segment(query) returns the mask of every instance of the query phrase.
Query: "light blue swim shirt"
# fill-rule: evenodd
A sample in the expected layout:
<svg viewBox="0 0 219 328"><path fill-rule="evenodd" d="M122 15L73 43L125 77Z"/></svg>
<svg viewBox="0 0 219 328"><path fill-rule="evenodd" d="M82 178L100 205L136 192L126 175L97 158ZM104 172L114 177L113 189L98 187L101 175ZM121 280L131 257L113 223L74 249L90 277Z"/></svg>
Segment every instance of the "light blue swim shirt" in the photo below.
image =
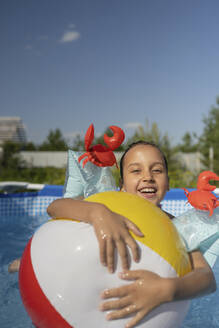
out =
<svg viewBox="0 0 219 328"><path fill-rule="evenodd" d="M211 267L213 266L219 254L219 238L218 240L219 232L219 208L214 210L213 216L209 217L207 212L191 209L172 220L184 242L188 252L198 249L202 252L205 258ZM78 157L84 153L68 150L68 157L66 179L64 189L64 198L76 198L80 196L85 198L93 194L106 191L116 191L117 189L109 167L99 167L88 161L83 169L82 165L83 159L79 164Z"/></svg>

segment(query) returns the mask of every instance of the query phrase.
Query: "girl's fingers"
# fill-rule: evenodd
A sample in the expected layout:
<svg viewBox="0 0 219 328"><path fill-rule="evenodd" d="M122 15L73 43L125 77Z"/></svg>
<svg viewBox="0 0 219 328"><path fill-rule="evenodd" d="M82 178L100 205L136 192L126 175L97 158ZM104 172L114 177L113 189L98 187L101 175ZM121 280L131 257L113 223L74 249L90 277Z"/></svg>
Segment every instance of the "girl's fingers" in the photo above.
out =
<svg viewBox="0 0 219 328"><path fill-rule="evenodd" d="M121 259L121 263L123 271L124 270L128 270L129 266L129 260L127 246L125 245L123 240L121 239L117 241L116 240L116 245L119 255Z"/></svg>
<svg viewBox="0 0 219 328"><path fill-rule="evenodd" d="M101 265L107 266L106 251L106 241L101 238L102 239L98 239L99 241L99 248L100 262L103 264Z"/></svg>
<svg viewBox="0 0 219 328"><path fill-rule="evenodd" d="M106 319L109 320L113 320L123 318L130 315L131 314L135 313L137 310L137 309L136 305L132 304L133 305L129 305L119 310L111 312L108 315L107 313Z"/></svg>
<svg viewBox="0 0 219 328"><path fill-rule="evenodd" d="M128 229L132 231L134 234L140 237L144 237L144 235L141 231L137 226L138 225L136 225L132 222L126 218L125 219L125 223Z"/></svg>
<svg viewBox="0 0 219 328"><path fill-rule="evenodd" d="M100 308L101 311L107 311L115 309L120 309L125 307L129 305L130 302L128 297L124 297L118 300L108 301L101 304L99 308Z"/></svg>
<svg viewBox="0 0 219 328"><path fill-rule="evenodd" d="M114 257L115 247L116 247L120 258L123 270L127 270L129 267L129 253L127 247L131 248L131 251L134 261L138 262L140 258L140 251L138 246L136 242L130 234L128 230L132 230L135 234L139 236L143 236L143 235L136 225L127 219L115 213L114 214L118 219L117 221L113 218L112 222L106 221L106 224L99 225L99 221L95 222L94 228L99 244L99 248L100 260L103 265L108 267L109 272L113 273L114 269Z"/></svg>
<svg viewBox="0 0 219 328"><path fill-rule="evenodd" d="M119 273L119 277L124 280L134 280L141 279L142 277L143 271L141 270L130 270L132 271L128 271Z"/></svg>
<svg viewBox="0 0 219 328"><path fill-rule="evenodd" d="M140 250L136 241L129 235L128 235L127 239L125 241L127 245L128 245L131 250L133 258L135 262L139 262L140 258Z"/></svg>
<svg viewBox="0 0 219 328"><path fill-rule="evenodd" d="M125 326L125 328L131 328L135 327L135 326L139 321L143 319L143 317L147 314L142 311L139 311Z"/></svg>
<svg viewBox="0 0 219 328"><path fill-rule="evenodd" d="M126 285L126 286L119 287L117 288L107 289L102 292L101 297L104 299L108 299L114 297L115 297L119 298L124 297L128 294L129 288L130 287Z"/></svg>
<svg viewBox="0 0 219 328"><path fill-rule="evenodd" d="M106 242L106 252L107 266L110 273L113 273L114 271L114 248L115 248L113 240L110 238L108 238Z"/></svg>

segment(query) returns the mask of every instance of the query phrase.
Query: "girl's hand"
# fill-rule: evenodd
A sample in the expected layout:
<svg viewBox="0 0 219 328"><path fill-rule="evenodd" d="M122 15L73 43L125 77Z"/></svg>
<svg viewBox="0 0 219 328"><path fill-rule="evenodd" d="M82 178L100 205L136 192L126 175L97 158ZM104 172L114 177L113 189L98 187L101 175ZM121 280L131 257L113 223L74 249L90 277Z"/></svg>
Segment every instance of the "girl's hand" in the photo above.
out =
<svg viewBox="0 0 219 328"><path fill-rule="evenodd" d="M16 259L12 262L9 264L8 268L8 272L10 273L14 273L19 271L20 263L21 259L19 258L17 259Z"/></svg>
<svg viewBox="0 0 219 328"><path fill-rule="evenodd" d="M136 225L134 224L126 218L118 214L113 212L106 206L104 204L66 198L58 199L52 202L47 209L49 215L54 218L72 218L93 225L99 244L101 263L107 266L110 272L114 272L114 250L116 247L121 259L123 269L128 269L129 265L128 260L128 253L127 246L131 249L132 255L135 261L139 261L139 251L138 246L134 238L130 235L129 230L138 236L143 237L143 235Z"/></svg>
<svg viewBox="0 0 219 328"><path fill-rule="evenodd" d="M171 279L163 278L153 272L145 270L137 270L135 271L128 271L119 274L119 278L126 280L134 280L134 283L117 288L109 289L104 291L101 296L103 299L116 298L118 299L104 302L100 306L100 310L105 311L115 310L106 315L106 319L111 320L123 318L132 314L134 315L130 321L124 326L127 328L133 327L149 313L153 309L165 302L172 301L174 290Z"/></svg>
<svg viewBox="0 0 219 328"><path fill-rule="evenodd" d="M92 221L93 226L99 243L100 255L100 260L102 264L108 267L109 272L113 273L114 269L114 252L116 248L120 256L123 270L127 270L129 267L128 252L127 245L131 250L134 261L138 262L140 257L139 253L139 249L137 243L131 235L130 236L129 229L138 236L143 237L143 235L136 225L126 218L116 213L109 210L108 208L104 207L102 213L95 216Z"/></svg>

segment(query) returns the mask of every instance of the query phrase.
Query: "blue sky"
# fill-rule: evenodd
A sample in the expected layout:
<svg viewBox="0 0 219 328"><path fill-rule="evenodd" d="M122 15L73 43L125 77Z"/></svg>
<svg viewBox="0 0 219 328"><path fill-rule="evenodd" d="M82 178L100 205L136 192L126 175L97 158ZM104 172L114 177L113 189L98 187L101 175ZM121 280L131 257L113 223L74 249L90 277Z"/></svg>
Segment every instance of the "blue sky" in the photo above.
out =
<svg viewBox="0 0 219 328"><path fill-rule="evenodd" d="M114 124L122 127L128 136L132 134L137 124L145 124L146 119L157 124L162 133L168 133L173 143L178 142L186 131L200 133L204 130L202 120L209 111L219 93L219 22L218 18L219 0L57 0L9 0L0 2L0 39L1 43L0 62L0 116L20 116L26 126L29 140L39 143L45 139L50 129L60 128L64 135L69 136L79 133L84 134L90 123L94 122L96 134L103 132L107 126Z"/></svg>

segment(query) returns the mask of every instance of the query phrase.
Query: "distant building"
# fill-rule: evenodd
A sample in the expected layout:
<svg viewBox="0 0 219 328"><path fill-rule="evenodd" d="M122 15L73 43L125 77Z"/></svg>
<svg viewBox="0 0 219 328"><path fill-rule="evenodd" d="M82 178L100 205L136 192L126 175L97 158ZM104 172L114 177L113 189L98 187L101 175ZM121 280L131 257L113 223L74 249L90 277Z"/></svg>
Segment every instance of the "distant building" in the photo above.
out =
<svg viewBox="0 0 219 328"><path fill-rule="evenodd" d="M21 119L22 118L16 117L0 117L0 145L1 145L6 141L11 141L21 143L22 141L22 143L27 141L25 128Z"/></svg>

